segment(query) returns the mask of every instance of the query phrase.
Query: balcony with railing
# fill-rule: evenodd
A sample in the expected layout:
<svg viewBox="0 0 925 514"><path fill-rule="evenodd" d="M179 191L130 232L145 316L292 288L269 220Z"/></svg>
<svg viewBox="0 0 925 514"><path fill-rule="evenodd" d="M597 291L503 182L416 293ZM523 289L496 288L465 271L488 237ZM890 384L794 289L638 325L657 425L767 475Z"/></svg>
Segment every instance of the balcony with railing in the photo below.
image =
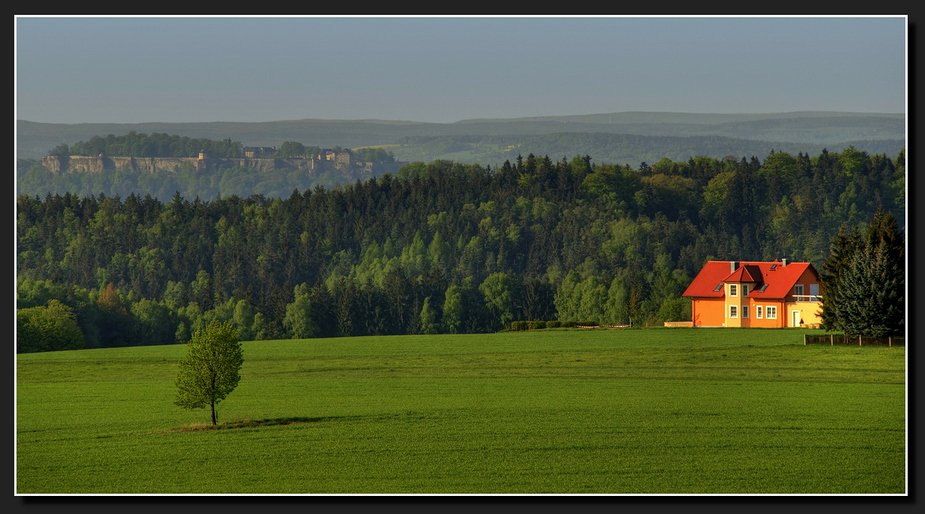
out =
<svg viewBox="0 0 925 514"><path fill-rule="evenodd" d="M822 301L822 295L800 295L794 294L793 297L796 302L818 302Z"/></svg>

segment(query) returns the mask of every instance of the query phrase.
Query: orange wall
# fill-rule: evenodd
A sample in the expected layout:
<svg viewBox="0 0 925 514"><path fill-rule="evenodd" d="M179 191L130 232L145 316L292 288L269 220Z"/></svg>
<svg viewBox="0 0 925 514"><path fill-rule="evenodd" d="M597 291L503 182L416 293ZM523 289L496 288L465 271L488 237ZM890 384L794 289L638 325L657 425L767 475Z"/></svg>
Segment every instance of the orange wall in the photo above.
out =
<svg viewBox="0 0 925 514"><path fill-rule="evenodd" d="M771 328L775 328L784 327L786 322L785 316L787 315L786 305L779 301L767 300L759 300L751 299L750 304L750 327ZM777 319L768 319L766 311L767 306L773 306L777 308ZM761 319L757 317L757 306L763 306L763 314Z"/></svg>
<svg viewBox="0 0 925 514"><path fill-rule="evenodd" d="M800 277L796 282L796 284L803 284L804 288L804 295L810 295L810 284L818 284L820 283L816 276L807 269ZM793 296L793 290L792 288L787 298L787 301L794 301ZM820 295L822 294L820 289Z"/></svg>
<svg viewBox="0 0 925 514"><path fill-rule="evenodd" d="M749 305L749 318L744 319L739 318L742 327L769 328L778 328L790 325L788 316L794 304L790 303L784 304L778 301L749 299L745 304ZM727 326L725 318L727 307L723 298L708 299L704 298L695 298L692 305L694 326L715 327ZM757 305L762 305L764 311L768 305L777 307L777 319L768 319L765 311L761 319L757 318ZM804 321L810 322L805 316ZM818 302L812 306L818 307Z"/></svg>
<svg viewBox="0 0 925 514"><path fill-rule="evenodd" d="M725 318L725 302L724 298L693 298L692 311L694 326L724 326Z"/></svg>
<svg viewBox="0 0 925 514"><path fill-rule="evenodd" d="M791 310L801 310L805 326L813 326L819 323L818 313L821 309L821 302L791 302L783 303L779 301L749 299L745 304L749 305L749 318L739 318L740 325L744 327L767 328L791 327ZM692 303L694 326L715 327L729 326L725 318L728 307L722 298L713 299L695 298ZM777 319L767 319L766 306L777 306ZM763 308L762 318L757 318L757 308L760 304Z"/></svg>

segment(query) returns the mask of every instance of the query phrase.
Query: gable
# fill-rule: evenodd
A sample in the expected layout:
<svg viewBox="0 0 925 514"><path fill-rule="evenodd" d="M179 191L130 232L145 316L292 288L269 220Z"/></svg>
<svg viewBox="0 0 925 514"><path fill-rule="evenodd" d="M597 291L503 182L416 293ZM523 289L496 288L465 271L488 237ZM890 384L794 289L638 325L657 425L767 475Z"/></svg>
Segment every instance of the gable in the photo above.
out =
<svg viewBox="0 0 925 514"><path fill-rule="evenodd" d="M744 264L740 266L723 280L724 283L756 283L761 282L762 275L759 267L754 264Z"/></svg>

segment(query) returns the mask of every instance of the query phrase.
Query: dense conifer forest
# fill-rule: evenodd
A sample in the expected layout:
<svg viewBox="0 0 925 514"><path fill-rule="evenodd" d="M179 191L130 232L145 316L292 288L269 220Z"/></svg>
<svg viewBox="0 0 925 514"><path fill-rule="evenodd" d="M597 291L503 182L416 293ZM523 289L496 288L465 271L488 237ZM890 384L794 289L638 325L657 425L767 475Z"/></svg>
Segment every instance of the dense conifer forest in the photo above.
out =
<svg viewBox="0 0 925 514"><path fill-rule="evenodd" d="M496 168L450 161L412 162L391 175L271 195L235 194L203 200L177 184L169 201L138 184L127 194L19 194L17 198L17 308L66 307L89 347L182 343L209 320L233 320L242 340L420 333L468 333L500 330L517 321L583 321L636 326L690 318L690 301L679 296L708 259L810 261L820 271L839 228L864 225L881 206L905 226L905 155L875 155L850 147L838 153L823 151L820 155L772 153L763 158L703 157L638 165L593 164L590 155L555 160L530 154Z"/></svg>

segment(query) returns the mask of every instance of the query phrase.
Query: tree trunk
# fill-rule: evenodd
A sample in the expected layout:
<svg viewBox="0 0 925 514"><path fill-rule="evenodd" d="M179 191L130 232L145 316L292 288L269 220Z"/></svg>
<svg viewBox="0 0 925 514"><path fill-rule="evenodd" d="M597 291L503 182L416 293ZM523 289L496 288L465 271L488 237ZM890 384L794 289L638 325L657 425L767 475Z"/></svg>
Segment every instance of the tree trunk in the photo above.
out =
<svg viewBox="0 0 925 514"><path fill-rule="evenodd" d="M210 403L211 409L211 421L213 426L216 425L215 405L214 401Z"/></svg>

